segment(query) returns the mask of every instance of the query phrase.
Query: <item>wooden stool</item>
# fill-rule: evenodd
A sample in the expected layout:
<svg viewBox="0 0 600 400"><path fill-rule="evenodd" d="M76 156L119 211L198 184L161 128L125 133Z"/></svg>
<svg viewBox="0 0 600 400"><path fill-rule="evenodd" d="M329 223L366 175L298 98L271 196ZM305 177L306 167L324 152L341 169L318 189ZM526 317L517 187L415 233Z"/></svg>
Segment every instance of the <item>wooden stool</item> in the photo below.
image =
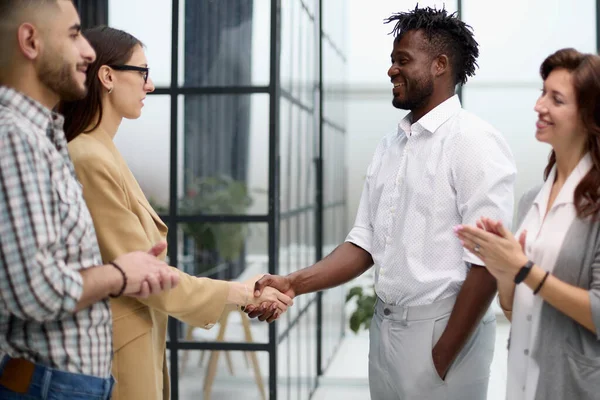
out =
<svg viewBox="0 0 600 400"><path fill-rule="evenodd" d="M249 319L244 312L237 308L226 308L219 320L220 327L216 342L224 342L226 329L231 312L240 312L242 324L244 331L245 341L249 343L253 342ZM210 351L210 356L204 382L204 400L210 400L211 391L216 375L219 356L222 350ZM248 358L252 366L256 383L263 400L266 400L266 393L257 357L255 351L245 352L244 358L248 367ZM230 355L228 351L224 351L227 365L231 374L234 375L233 366ZM186 334L186 340L193 340L192 334L194 327L188 326ZM188 357L188 351L186 351L182 358L182 364L181 373L183 373ZM204 359L204 350L200 358L200 364Z"/></svg>

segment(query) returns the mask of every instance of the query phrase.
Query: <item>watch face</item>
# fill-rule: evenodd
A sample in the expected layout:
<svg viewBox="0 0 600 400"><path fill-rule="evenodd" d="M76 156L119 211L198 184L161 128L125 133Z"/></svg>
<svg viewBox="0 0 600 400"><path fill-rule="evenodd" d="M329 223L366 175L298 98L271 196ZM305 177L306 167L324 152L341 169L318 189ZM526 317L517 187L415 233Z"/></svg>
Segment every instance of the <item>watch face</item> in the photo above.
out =
<svg viewBox="0 0 600 400"><path fill-rule="evenodd" d="M517 284L522 282L526 277L530 271L532 266L533 266L533 262L532 261L528 261L519 271L515 277L514 282Z"/></svg>

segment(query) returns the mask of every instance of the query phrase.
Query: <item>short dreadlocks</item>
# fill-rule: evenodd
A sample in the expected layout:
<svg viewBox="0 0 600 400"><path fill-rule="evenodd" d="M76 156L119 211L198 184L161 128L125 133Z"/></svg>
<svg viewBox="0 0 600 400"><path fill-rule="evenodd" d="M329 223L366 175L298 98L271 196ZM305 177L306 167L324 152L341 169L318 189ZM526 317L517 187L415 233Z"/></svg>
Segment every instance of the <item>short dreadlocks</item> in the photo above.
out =
<svg viewBox="0 0 600 400"><path fill-rule="evenodd" d="M443 54L449 58L451 66L455 79L455 84L465 84L468 78L474 76L476 67L478 67L476 60L479 54L478 45L473 36L472 28L459 19L455 13L450 14L444 9L439 10L431 7L419 8L418 4L413 11L397 13L384 20L385 23L396 22L391 34L395 35L395 41L399 41L406 32L414 30L423 30L429 41L429 50L433 57Z"/></svg>

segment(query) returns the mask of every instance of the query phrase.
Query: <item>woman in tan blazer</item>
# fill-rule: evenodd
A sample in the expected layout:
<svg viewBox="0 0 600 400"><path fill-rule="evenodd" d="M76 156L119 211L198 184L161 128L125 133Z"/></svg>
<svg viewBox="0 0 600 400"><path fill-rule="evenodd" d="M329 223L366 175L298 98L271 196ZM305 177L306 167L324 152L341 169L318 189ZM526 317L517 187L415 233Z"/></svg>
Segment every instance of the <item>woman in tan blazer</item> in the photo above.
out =
<svg viewBox="0 0 600 400"><path fill-rule="evenodd" d="M60 110L65 116L65 131L69 141L68 148L78 177L83 187L83 193L93 219L103 260L112 260L122 254L136 250L147 250L155 243L166 238L167 228L150 205L129 168L114 144L113 139L123 118L134 119L139 117L145 96L154 89L141 42L125 32L107 27L99 27L83 32L97 53L96 61L87 67L88 97L82 101L61 103ZM282 314L292 302L290 298L274 290L255 300L251 292L257 278L241 283L214 280L194 277L177 270L180 276L180 283L175 289L144 299L119 298L112 301L114 353L113 374L117 382L113 392L113 399L128 400L160 400L169 398L169 378L165 354L168 314L188 324L209 329L214 325L227 305L268 304Z"/></svg>

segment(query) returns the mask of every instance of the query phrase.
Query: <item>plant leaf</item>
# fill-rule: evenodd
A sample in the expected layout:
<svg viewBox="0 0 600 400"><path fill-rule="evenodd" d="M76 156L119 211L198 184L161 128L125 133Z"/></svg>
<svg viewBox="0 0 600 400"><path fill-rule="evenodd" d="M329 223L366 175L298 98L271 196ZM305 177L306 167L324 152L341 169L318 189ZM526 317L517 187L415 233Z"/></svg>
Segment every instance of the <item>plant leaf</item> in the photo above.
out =
<svg viewBox="0 0 600 400"><path fill-rule="evenodd" d="M360 329L360 326L362 322L358 316L356 312L352 314L350 318L350 327L353 332L357 334Z"/></svg>
<svg viewBox="0 0 600 400"><path fill-rule="evenodd" d="M361 296L362 298L363 292L363 288L359 286L357 286L352 288L351 288L346 297L346 303L354 297L357 296L359 297L359 300Z"/></svg>

